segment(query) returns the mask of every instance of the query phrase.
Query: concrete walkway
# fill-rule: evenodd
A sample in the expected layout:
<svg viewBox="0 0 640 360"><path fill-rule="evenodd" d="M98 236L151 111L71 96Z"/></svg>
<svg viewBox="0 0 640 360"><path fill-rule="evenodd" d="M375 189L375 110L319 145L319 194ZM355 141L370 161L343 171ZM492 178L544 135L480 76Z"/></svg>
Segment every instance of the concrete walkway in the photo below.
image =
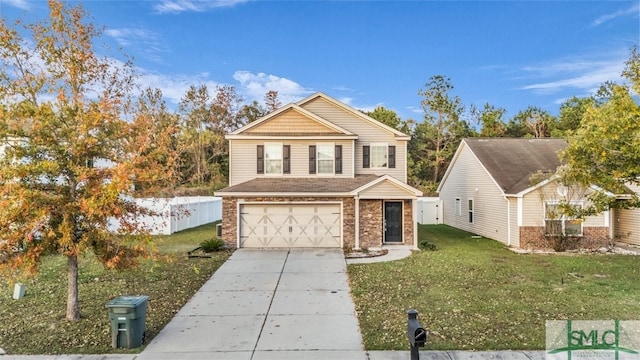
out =
<svg viewBox="0 0 640 360"><path fill-rule="evenodd" d="M321 249L307 250L303 249L263 250L239 249L225 262L176 316L151 342L137 358L141 360L190 359L262 360L271 359L367 359L363 347L354 305L350 295L345 260L341 249Z"/></svg>

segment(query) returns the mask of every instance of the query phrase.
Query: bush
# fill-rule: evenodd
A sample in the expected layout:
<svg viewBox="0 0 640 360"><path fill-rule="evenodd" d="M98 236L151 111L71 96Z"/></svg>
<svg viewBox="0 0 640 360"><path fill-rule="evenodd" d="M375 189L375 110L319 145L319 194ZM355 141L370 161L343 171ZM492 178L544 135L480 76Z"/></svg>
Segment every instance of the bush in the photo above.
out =
<svg viewBox="0 0 640 360"><path fill-rule="evenodd" d="M420 240L419 244L421 249L423 250L436 251L437 249L437 245L429 240L423 239L424 240Z"/></svg>
<svg viewBox="0 0 640 360"><path fill-rule="evenodd" d="M223 241L217 238L211 238L213 239L206 240L200 243L200 246L203 251L207 253L219 251L223 249L225 245Z"/></svg>

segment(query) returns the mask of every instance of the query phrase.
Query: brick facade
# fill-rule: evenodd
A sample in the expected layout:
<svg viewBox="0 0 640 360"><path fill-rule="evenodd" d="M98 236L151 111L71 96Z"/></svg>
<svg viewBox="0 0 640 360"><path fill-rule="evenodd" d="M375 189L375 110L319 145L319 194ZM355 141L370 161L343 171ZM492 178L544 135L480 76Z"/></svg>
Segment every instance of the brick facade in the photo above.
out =
<svg viewBox="0 0 640 360"><path fill-rule="evenodd" d="M608 245L610 241L607 227L583 227L583 236L577 237L573 237L566 239L566 250L579 249L596 249ZM544 235L545 227L520 227L520 247L524 249L544 249L546 250L553 249L553 237Z"/></svg>
<svg viewBox="0 0 640 360"><path fill-rule="evenodd" d="M403 243L406 245L414 245L414 238L413 234L414 230L413 207L412 200L404 200L403 205L403 211L404 215L403 220L403 228L404 232Z"/></svg>
<svg viewBox="0 0 640 360"><path fill-rule="evenodd" d="M360 248L380 247L382 245L383 233L382 234L383 226L383 200L363 200L358 201L360 202Z"/></svg>
<svg viewBox="0 0 640 360"><path fill-rule="evenodd" d="M360 247L381 247L383 239L383 200L360 200ZM344 248L355 247L355 199L350 197L344 198L322 197L298 197L294 198L286 198L286 202L341 202L343 209L343 244ZM231 248L237 248L237 228L238 220L237 216L238 198L224 197L222 204L222 240ZM411 200L403 200L404 220L404 244L413 244L413 208ZM271 197L253 197L251 198L242 198L242 202L280 202L284 203L283 198Z"/></svg>

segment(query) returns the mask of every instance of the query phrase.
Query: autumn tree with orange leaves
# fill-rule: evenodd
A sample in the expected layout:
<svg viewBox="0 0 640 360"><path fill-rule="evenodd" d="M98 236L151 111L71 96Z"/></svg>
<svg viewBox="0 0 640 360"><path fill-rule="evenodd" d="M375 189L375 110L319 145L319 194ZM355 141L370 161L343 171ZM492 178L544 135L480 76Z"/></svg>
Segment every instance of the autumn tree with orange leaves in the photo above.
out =
<svg viewBox="0 0 640 360"><path fill-rule="evenodd" d="M134 218L147 212L132 201L137 188L148 190L172 183L167 180L176 174L175 153L168 145L177 132L171 122L156 122L154 116L162 106L148 101L133 106L130 95L134 89L134 74L132 65L96 55L93 43L101 34L87 19L87 15L81 6L71 6L56 0L49 0L50 17L42 22L31 24L16 23L11 25L0 19L0 152L0 267L6 273L28 272L35 273L41 255L51 252L63 254L67 259L68 292L66 318L72 321L80 319L78 296L78 256L88 251L93 252L109 268L133 266L140 255L149 254L151 242L147 232Z"/></svg>

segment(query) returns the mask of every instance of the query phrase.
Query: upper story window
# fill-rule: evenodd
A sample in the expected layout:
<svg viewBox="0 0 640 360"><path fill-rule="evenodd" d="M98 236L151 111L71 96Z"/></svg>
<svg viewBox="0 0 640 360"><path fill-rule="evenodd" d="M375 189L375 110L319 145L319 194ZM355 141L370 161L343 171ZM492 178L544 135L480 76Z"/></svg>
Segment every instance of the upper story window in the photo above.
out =
<svg viewBox="0 0 640 360"><path fill-rule="evenodd" d="M317 174L334 174L334 143L321 143L316 145L317 153Z"/></svg>
<svg viewBox="0 0 640 360"><path fill-rule="evenodd" d="M317 143L319 144L309 146L309 174L342 174L342 145L336 145L333 143Z"/></svg>
<svg viewBox="0 0 640 360"><path fill-rule="evenodd" d="M257 145L257 173L262 174L268 174L273 175L286 174L290 173L290 145L284 145L281 143L266 143L263 145Z"/></svg>
<svg viewBox="0 0 640 360"><path fill-rule="evenodd" d="M363 145L363 168L395 168L395 146L384 143L378 143L380 144Z"/></svg>
<svg viewBox="0 0 640 360"><path fill-rule="evenodd" d="M572 218L562 213L558 203L548 202L545 205L545 233L549 235L578 236L582 236L582 221L579 219ZM576 202L570 204L574 206L581 206L581 203Z"/></svg>

